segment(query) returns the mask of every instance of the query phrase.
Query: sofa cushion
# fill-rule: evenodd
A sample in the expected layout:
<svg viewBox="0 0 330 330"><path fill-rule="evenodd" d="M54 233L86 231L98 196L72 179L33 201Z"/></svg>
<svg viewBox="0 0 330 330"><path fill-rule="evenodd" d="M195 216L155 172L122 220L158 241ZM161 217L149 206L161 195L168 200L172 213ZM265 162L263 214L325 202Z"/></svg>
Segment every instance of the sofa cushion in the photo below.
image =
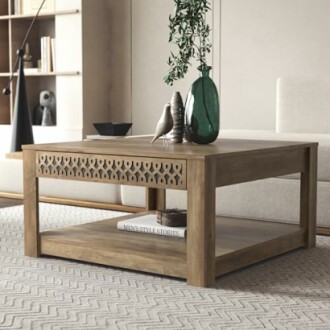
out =
<svg viewBox="0 0 330 330"><path fill-rule="evenodd" d="M227 186L216 189L216 214L237 217L256 219L263 219L295 223L297 221L299 212L299 199L295 197L299 195L299 181L276 178L270 178L272 179L260 180L246 183ZM145 206L145 189L141 187L126 186L122 186L122 200L124 205L141 206ZM178 208L187 209L187 191L174 190L168 189L166 196L166 208Z"/></svg>
<svg viewBox="0 0 330 330"><path fill-rule="evenodd" d="M283 178L271 178L269 179L261 180L217 188L216 193L216 214L235 217L276 221L292 223L297 223L299 218L299 213L300 181ZM330 199L330 182L318 182L317 215L317 226L330 227L330 208L328 208L328 202ZM143 207L145 204L145 188L129 186L121 186L122 204ZM187 195L186 191L172 190L167 190L166 199L166 208L187 208Z"/></svg>
<svg viewBox="0 0 330 330"><path fill-rule="evenodd" d="M276 120L276 131L280 132L321 133L330 133L330 78L320 77L314 77L281 77L277 79Z"/></svg>
<svg viewBox="0 0 330 330"><path fill-rule="evenodd" d="M13 159L4 159L0 158L0 192L17 193L23 193L23 169L21 160Z"/></svg>
<svg viewBox="0 0 330 330"><path fill-rule="evenodd" d="M318 181L330 181L330 134L296 133L277 133L273 131L242 130L220 130L219 138L228 138L247 139L289 141L312 142L319 142L318 151ZM294 179L299 179L299 174L294 174L286 176L286 177Z"/></svg>

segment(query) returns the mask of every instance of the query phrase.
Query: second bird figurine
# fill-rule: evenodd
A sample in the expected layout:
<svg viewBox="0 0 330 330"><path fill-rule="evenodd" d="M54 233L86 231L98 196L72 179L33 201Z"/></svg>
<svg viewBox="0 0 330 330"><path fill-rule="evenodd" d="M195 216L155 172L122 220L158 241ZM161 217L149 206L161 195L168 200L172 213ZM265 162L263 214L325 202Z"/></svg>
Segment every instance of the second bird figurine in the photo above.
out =
<svg viewBox="0 0 330 330"><path fill-rule="evenodd" d="M156 131L154 137L151 142L152 143L160 137L165 135L170 132L173 127L173 120L171 112L171 107L170 103L167 103L164 107L164 109L162 114L160 118L156 127Z"/></svg>

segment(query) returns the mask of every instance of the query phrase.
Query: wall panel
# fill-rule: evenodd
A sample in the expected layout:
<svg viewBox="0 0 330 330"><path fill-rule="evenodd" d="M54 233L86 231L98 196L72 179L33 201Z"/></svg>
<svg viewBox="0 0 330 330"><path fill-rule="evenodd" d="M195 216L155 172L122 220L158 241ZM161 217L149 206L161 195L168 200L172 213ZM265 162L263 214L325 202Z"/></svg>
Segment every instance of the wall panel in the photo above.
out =
<svg viewBox="0 0 330 330"><path fill-rule="evenodd" d="M250 129L275 129L275 118L276 80L278 76L302 75L330 76L330 0L221 0L221 128Z"/></svg>

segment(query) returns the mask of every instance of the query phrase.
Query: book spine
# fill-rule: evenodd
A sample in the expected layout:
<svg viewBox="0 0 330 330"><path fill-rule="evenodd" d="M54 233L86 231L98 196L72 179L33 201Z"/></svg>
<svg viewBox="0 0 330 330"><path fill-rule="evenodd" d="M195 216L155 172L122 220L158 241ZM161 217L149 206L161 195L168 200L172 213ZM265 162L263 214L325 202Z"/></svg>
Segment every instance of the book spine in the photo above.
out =
<svg viewBox="0 0 330 330"><path fill-rule="evenodd" d="M55 38L51 38L51 56L52 70L55 71L56 71L56 56L55 58L56 50L56 45Z"/></svg>
<svg viewBox="0 0 330 330"><path fill-rule="evenodd" d="M46 56L45 51L46 53L45 41L45 37L41 37L41 42L40 46L41 52L41 72L46 72Z"/></svg>
<svg viewBox="0 0 330 330"><path fill-rule="evenodd" d="M46 37L41 37L41 71L44 72L50 72L51 70L51 38L48 36L44 36Z"/></svg>
<svg viewBox="0 0 330 330"><path fill-rule="evenodd" d="M126 224L122 222L118 222L117 225L117 229L122 230L141 233L159 235L164 236L179 237L184 238L185 236L186 231L180 231L175 228L176 227L168 228L162 228L150 226L146 226L133 224Z"/></svg>
<svg viewBox="0 0 330 330"><path fill-rule="evenodd" d="M15 0L14 3L14 14L16 15L20 15L21 13L21 0Z"/></svg>
<svg viewBox="0 0 330 330"><path fill-rule="evenodd" d="M52 71L51 54L51 38L48 36L44 38L46 38L46 58L47 68L47 72L51 72Z"/></svg>

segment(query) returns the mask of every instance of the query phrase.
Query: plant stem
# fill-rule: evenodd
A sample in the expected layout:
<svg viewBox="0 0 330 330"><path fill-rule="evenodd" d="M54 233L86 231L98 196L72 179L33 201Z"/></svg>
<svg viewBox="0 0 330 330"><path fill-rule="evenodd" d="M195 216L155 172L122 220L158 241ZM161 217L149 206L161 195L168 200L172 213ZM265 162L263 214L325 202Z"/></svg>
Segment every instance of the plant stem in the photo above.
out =
<svg viewBox="0 0 330 330"><path fill-rule="evenodd" d="M174 0L176 6L174 15L169 17L170 25L169 23L170 33L169 41L177 45L179 52L176 56L172 53L168 60L168 64L170 68L168 73L164 78L165 82L172 86L174 81L183 78L187 72L192 58L196 58L200 63L200 67L207 67L206 58L206 53L210 52L212 46L209 41L210 28L206 21L206 14L210 8L209 4L209 0Z"/></svg>

